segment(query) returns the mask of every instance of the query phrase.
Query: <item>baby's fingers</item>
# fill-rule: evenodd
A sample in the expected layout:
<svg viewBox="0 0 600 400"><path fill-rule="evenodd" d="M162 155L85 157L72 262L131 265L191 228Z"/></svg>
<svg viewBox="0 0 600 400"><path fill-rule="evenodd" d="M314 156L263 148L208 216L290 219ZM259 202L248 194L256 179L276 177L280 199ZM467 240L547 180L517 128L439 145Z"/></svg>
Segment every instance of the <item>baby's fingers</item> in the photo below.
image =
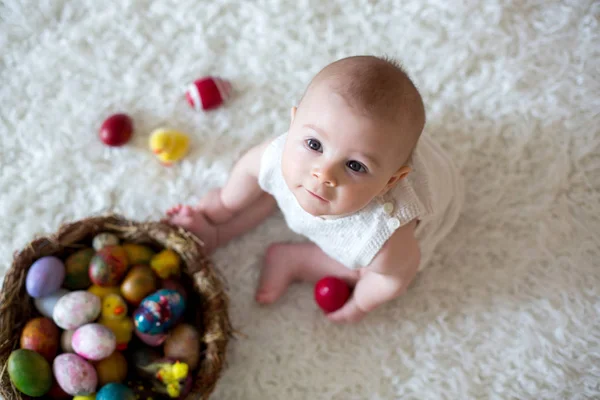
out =
<svg viewBox="0 0 600 400"><path fill-rule="evenodd" d="M359 308L353 295L344 305L343 307L336 311L327 314L327 318L331 321L337 323L353 323L358 322L363 319L366 313Z"/></svg>

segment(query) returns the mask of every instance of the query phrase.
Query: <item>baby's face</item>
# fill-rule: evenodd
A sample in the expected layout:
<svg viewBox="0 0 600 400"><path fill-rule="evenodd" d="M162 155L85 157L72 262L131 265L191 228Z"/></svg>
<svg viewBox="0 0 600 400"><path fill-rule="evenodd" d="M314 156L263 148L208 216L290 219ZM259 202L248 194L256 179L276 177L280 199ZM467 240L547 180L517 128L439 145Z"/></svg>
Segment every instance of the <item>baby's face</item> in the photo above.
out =
<svg viewBox="0 0 600 400"><path fill-rule="evenodd" d="M353 213L364 207L375 197L386 190L401 166L397 128L391 124L378 121L358 113L348 105L342 97L331 90L323 83L311 89L293 118L283 152L282 171L286 183L303 209L314 216L337 216Z"/></svg>

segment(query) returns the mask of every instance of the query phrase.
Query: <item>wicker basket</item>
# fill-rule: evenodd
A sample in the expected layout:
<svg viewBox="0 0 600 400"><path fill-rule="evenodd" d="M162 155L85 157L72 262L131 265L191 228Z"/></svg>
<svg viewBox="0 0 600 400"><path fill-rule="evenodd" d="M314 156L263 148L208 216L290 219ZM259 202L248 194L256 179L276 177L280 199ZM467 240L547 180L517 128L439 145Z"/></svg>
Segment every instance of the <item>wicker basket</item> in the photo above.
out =
<svg viewBox="0 0 600 400"><path fill-rule="evenodd" d="M103 217L96 217L61 226L58 232L52 236L36 239L14 257L13 263L5 278L0 296L0 395L6 400L25 399L29 398L17 391L10 382L6 367L9 354L19 346L20 333L26 322L31 318L40 316L25 288L25 280L28 269L35 260L43 256L54 255L61 257L86 243L90 243L94 235L101 232L112 232L124 240L159 247L169 247L181 256L184 266L183 273L192 278L181 281L189 281L190 299L197 307L187 307L186 320L196 326L201 335L201 358L194 380L193 389L185 399L207 399L213 391L224 365L227 344L232 332L228 314L228 299L209 259L204 255L201 242L189 233L162 223L140 223L129 221L119 216L110 215Z"/></svg>

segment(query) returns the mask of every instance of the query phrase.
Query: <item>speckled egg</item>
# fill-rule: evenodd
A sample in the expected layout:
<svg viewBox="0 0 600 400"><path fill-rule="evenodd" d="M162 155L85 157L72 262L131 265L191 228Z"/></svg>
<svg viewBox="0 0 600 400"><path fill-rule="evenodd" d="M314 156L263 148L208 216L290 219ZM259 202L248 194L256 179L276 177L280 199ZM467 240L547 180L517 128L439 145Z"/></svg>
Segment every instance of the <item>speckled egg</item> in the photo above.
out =
<svg viewBox="0 0 600 400"><path fill-rule="evenodd" d="M99 385L102 386L108 383L119 383L124 381L127 375L127 361L124 355L120 351L115 351L108 357L93 364L97 372Z"/></svg>
<svg viewBox="0 0 600 400"><path fill-rule="evenodd" d="M72 345L72 337L75 331L75 329L71 329L73 330L64 330L61 335L61 339L60 342L62 351L66 353L74 353L74 351Z"/></svg>
<svg viewBox="0 0 600 400"><path fill-rule="evenodd" d="M34 262L28 271L26 278L26 288L27 292L31 297L36 298L50 295L59 289L63 282L65 277L65 267L63 262L55 256L48 256L47 257L43 257Z"/></svg>
<svg viewBox="0 0 600 400"><path fill-rule="evenodd" d="M27 395L34 397L38 397L44 395L51 389L52 383L52 373L48 362L38 353L32 350L24 349L19 349L12 352L9 357L7 363L7 370L10 380L19 391Z"/></svg>
<svg viewBox="0 0 600 400"><path fill-rule="evenodd" d="M91 260L95 254L94 248L85 248L74 253L67 258L65 262L66 274L63 286L72 290L78 290L90 288L91 282L89 275L89 267Z"/></svg>
<svg viewBox="0 0 600 400"><path fill-rule="evenodd" d="M65 392L73 396L91 394L96 391L97 383L97 375L93 366L83 358L75 354L61 354L54 359L53 366L54 376L58 383Z"/></svg>
<svg viewBox="0 0 600 400"><path fill-rule="evenodd" d="M96 400L136 400L135 394L131 389L124 385L119 383L109 383L101 388L98 392L96 396Z"/></svg>
<svg viewBox="0 0 600 400"><path fill-rule="evenodd" d="M92 247L93 245L94 250L98 251L105 247L112 246L118 246L120 242L118 237L111 233L100 233L93 238Z"/></svg>
<svg viewBox="0 0 600 400"><path fill-rule="evenodd" d="M108 357L115 351L116 345L116 338L113 331L103 325L96 323L91 323L78 328L74 333L72 339L72 346L74 351L79 355L89 360L101 360Z"/></svg>
<svg viewBox="0 0 600 400"><path fill-rule="evenodd" d="M174 290L166 289L162 289L145 298L133 314L135 326L141 333L154 334L164 333L178 322L182 315L185 309L185 301L180 293Z"/></svg>
<svg viewBox="0 0 600 400"><path fill-rule="evenodd" d="M31 319L25 326L20 337L20 346L21 348L35 351L42 355L47 361L52 362L58 351L60 333L58 328L51 319L43 317Z"/></svg>
<svg viewBox="0 0 600 400"><path fill-rule="evenodd" d="M94 320L99 316L101 309L101 302L98 297L86 291L75 291L65 295L58 300L54 309L53 316L54 322L63 329L75 329Z"/></svg>
<svg viewBox="0 0 600 400"><path fill-rule="evenodd" d="M143 264L145 265L150 263L150 261L155 254L153 250L147 246L142 245L133 243L124 243L122 246L126 252L128 257L129 263L133 265L136 264Z"/></svg>
<svg viewBox="0 0 600 400"><path fill-rule="evenodd" d="M60 289L55 292L47 296L41 297L34 299L34 304L37 310L44 316L48 318L52 318L54 309L56 304L61 297L69 293L69 291L65 289Z"/></svg>
<svg viewBox="0 0 600 400"><path fill-rule="evenodd" d="M105 287L110 286L118 286L127 271L128 265L127 255L124 249L118 246L110 246L100 249L92 259L90 264L89 275L92 282L97 285Z"/></svg>

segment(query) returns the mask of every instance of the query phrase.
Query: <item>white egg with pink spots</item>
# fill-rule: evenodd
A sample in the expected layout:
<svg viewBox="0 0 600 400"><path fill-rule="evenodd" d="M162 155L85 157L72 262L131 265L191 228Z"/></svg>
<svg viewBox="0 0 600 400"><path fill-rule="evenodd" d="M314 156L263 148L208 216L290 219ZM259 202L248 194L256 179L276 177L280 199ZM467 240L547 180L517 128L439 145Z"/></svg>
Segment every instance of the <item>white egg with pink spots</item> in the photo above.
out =
<svg viewBox="0 0 600 400"><path fill-rule="evenodd" d="M111 355L114 351L116 347L116 338L112 330L100 324L94 323L90 323L79 328L73 333L72 340L72 348L77 354L89 360L101 360Z"/></svg>
<svg viewBox="0 0 600 400"><path fill-rule="evenodd" d="M62 389L68 394L73 396L80 395L87 395L95 392L98 380L96 371L92 365L81 357L75 354L70 353L68 354L62 354L56 357L53 362L53 372L57 382Z"/></svg>

